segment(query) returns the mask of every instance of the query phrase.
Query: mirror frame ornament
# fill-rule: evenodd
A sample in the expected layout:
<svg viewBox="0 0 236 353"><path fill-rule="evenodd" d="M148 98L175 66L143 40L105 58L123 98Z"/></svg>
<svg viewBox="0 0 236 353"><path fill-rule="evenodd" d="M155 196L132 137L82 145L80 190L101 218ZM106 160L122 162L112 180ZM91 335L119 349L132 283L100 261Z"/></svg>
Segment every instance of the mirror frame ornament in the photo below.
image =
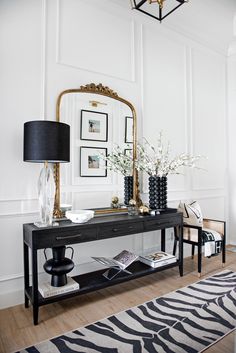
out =
<svg viewBox="0 0 236 353"><path fill-rule="evenodd" d="M56 121L60 123L60 108L62 97L67 94L72 93L88 93L97 94L109 97L121 102L127 105L131 110L133 117L133 161L135 161L137 156L137 118L136 111L134 107L130 102L125 99L121 97L115 92L107 86L103 86L100 82L98 85L93 83L82 86L77 89L69 89L62 91L59 95L57 99L56 106ZM54 218L62 218L62 213L60 209L60 164L55 162L54 169L54 173L56 188L54 207ZM135 167L135 163L133 163L133 198L136 202L139 207L142 203L140 197L138 176L138 172ZM104 214L106 211L104 208Z"/></svg>

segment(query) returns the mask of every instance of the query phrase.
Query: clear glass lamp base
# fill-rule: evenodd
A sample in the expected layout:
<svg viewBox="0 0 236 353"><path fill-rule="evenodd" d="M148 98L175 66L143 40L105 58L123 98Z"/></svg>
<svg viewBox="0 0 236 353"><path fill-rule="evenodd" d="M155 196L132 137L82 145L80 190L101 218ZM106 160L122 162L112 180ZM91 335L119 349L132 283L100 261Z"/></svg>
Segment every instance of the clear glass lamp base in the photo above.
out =
<svg viewBox="0 0 236 353"><path fill-rule="evenodd" d="M53 172L52 168L47 164L49 163L45 163L43 169L41 170L38 182L38 192L40 211L40 221L33 223L38 227L45 227L52 226L54 202L55 194L55 184Z"/></svg>

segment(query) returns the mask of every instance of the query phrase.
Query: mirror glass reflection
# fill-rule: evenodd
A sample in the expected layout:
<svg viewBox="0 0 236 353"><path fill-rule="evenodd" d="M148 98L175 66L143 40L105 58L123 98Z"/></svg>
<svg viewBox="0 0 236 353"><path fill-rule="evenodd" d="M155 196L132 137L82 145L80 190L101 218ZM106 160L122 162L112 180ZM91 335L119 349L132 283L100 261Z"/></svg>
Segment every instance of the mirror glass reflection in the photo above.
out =
<svg viewBox="0 0 236 353"><path fill-rule="evenodd" d="M112 196L118 196L121 203L123 203L124 197L124 176L106 169L104 160L98 156L109 154L117 145L127 154L133 155L133 115L129 106L113 98L93 93L76 92L64 94L61 99L59 109L60 121L69 124L71 128L71 163L65 165L61 165L60 181L61 189L61 204L71 204L73 209L100 208L110 207Z"/></svg>

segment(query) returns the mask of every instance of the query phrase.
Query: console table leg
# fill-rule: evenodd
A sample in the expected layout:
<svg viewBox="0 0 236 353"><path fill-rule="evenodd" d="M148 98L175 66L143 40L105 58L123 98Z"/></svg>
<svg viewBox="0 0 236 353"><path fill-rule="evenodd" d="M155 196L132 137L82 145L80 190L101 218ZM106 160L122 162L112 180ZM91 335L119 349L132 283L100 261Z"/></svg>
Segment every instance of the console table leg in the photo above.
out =
<svg viewBox="0 0 236 353"><path fill-rule="evenodd" d="M26 294L25 296L25 308L29 308L29 300Z"/></svg>
<svg viewBox="0 0 236 353"><path fill-rule="evenodd" d="M183 274L183 227L182 225L178 227L180 229L177 229L177 226L175 232L178 232L179 230L179 273L182 278Z"/></svg>
<svg viewBox="0 0 236 353"><path fill-rule="evenodd" d="M26 243L24 242L23 246L24 260L24 282L25 300L25 308L28 308L29 306L29 300L26 294L26 291L29 287L29 249Z"/></svg>
<svg viewBox="0 0 236 353"><path fill-rule="evenodd" d="M37 305L33 305L33 321L34 325L38 325L38 319L39 307Z"/></svg>
<svg viewBox="0 0 236 353"><path fill-rule="evenodd" d="M165 239L166 241L165 236L165 229L161 229L161 251L165 252Z"/></svg>
<svg viewBox="0 0 236 353"><path fill-rule="evenodd" d="M37 250L33 249L35 250L32 250L32 294L33 312L33 317L34 325L37 325L38 323L38 312L39 308L38 303L38 274L37 255Z"/></svg>

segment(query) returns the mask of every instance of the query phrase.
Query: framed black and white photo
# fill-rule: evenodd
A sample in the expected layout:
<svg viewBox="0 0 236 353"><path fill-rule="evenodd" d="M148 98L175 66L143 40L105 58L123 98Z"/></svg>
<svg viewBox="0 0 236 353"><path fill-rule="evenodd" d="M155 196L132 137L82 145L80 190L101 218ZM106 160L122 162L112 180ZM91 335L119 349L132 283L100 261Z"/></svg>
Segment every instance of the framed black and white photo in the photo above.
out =
<svg viewBox="0 0 236 353"><path fill-rule="evenodd" d="M125 143L133 143L133 117L125 117Z"/></svg>
<svg viewBox="0 0 236 353"><path fill-rule="evenodd" d="M81 119L80 138L81 140L100 141L107 142L108 140L108 114L106 113L94 111L86 110L81 110Z"/></svg>
<svg viewBox="0 0 236 353"><path fill-rule="evenodd" d="M80 147L80 176L83 177L106 177L107 175L106 162L101 156L101 155L105 157L107 156L107 148L93 147Z"/></svg>

